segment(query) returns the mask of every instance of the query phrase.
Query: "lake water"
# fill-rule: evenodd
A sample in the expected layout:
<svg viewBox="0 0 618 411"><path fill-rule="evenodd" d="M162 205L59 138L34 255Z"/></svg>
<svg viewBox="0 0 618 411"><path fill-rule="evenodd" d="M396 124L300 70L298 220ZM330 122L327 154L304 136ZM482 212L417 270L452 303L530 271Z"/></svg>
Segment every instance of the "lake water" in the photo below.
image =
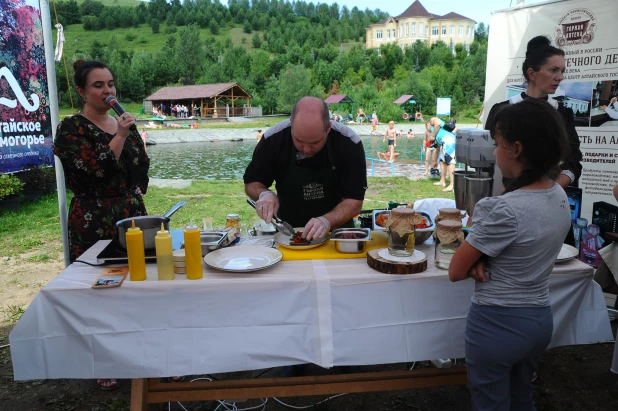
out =
<svg viewBox="0 0 618 411"><path fill-rule="evenodd" d="M245 170L251 159L257 141L249 140L238 142L225 141L208 142L168 144L160 144L146 147L151 160L149 177L159 179L193 179L216 180L241 180ZM422 138L418 137L410 140L404 137L397 140L396 152L401 153L396 162L400 163L418 164L419 160ZM366 157L377 158L377 151L387 151L387 143L382 143L382 136L362 136L362 140L365 151Z"/></svg>

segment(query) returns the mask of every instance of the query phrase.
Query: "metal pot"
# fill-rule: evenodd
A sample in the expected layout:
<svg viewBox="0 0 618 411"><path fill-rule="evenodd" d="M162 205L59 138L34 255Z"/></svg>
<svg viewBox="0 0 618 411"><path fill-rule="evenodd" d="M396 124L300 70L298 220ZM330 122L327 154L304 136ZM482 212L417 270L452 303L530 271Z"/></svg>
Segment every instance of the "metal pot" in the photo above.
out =
<svg viewBox="0 0 618 411"><path fill-rule="evenodd" d="M144 241L144 250L149 251L155 249L155 237L157 233L161 228L161 223L163 223L166 230L169 230L169 224L170 218L177 210L187 204L184 200L176 204L167 212L162 216L155 216L151 215L145 216L137 216L121 220L116 223L118 230L118 238L120 246L126 249L126 230L132 227L132 222L135 221L135 226L140 228L143 233Z"/></svg>

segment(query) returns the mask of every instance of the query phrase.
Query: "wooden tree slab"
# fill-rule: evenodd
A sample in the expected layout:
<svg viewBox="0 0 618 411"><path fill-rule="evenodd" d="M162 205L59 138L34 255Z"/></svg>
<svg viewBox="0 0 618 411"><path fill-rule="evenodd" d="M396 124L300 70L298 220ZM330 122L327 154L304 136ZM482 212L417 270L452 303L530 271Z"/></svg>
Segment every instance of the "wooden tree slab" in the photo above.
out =
<svg viewBox="0 0 618 411"><path fill-rule="evenodd" d="M424 272L427 268L427 260L426 258L421 261L412 263L406 262L398 262L385 259L379 256L379 249L375 249L367 252L367 262L370 267L380 272L388 274L399 274L403 275L408 274L414 274Z"/></svg>

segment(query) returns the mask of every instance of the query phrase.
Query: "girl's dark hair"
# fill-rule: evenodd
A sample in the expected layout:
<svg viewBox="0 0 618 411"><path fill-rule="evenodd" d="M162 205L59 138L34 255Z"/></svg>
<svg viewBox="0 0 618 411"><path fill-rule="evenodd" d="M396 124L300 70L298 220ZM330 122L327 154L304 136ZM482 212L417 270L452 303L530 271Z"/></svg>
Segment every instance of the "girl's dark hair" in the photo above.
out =
<svg viewBox="0 0 618 411"><path fill-rule="evenodd" d="M74 75L73 77L75 86L79 87L83 89L86 87L86 81L89 73L94 69L105 69L109 70L113 77L115 77L113 71L105 64L101 62L97 61L86 61L81 59L73 62Z"/></svg>
<svg viewBox="0 0 618 411"><path fill-rule="evenodd" d="M544 176L555 177L558 165L567 157L569 146L566 130L562 119L557 110L544 100L528 97L518 104L506 104L498 110L496 114L487 125L492 137L499 131L503 139L512 144L518 141L522 146L521 160L526 167L521 174L512 180L505 189L504 193L510 192L533 183Z"/></svg>
<svg viewBox="0 0 618 411"><path fill-rule="evenodd" d="M547 61L551 57L556 55L565 56L564 51L551 45L551 42L549 38L545 36L537 36L530 40L527 45L526 57L522 66L523 74L527 81L529 81L528 69L531 68L535 71L538 71Z"/></svg>

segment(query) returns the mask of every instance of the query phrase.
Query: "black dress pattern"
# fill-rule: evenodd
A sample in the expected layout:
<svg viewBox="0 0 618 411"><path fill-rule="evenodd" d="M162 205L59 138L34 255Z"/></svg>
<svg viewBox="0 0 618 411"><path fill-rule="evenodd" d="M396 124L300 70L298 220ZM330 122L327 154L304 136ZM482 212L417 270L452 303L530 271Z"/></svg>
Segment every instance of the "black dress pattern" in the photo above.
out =
<svg viewBox="0 0 618 411"><path fill-rule="evenodd" d="M145 149L144 144L136 129L132 129L125 142L118 161L109 145L113 136L101 129L82 115L78 114L64 119L58 126L54 147L54 153L62 162L67 186L75 194L70 204L68 221L70 256L71 263L99 240L114 238L117 232L116 222L127 217L146 215L142 194L146 192L148 184L147 174L150 162Z"/></svg>

